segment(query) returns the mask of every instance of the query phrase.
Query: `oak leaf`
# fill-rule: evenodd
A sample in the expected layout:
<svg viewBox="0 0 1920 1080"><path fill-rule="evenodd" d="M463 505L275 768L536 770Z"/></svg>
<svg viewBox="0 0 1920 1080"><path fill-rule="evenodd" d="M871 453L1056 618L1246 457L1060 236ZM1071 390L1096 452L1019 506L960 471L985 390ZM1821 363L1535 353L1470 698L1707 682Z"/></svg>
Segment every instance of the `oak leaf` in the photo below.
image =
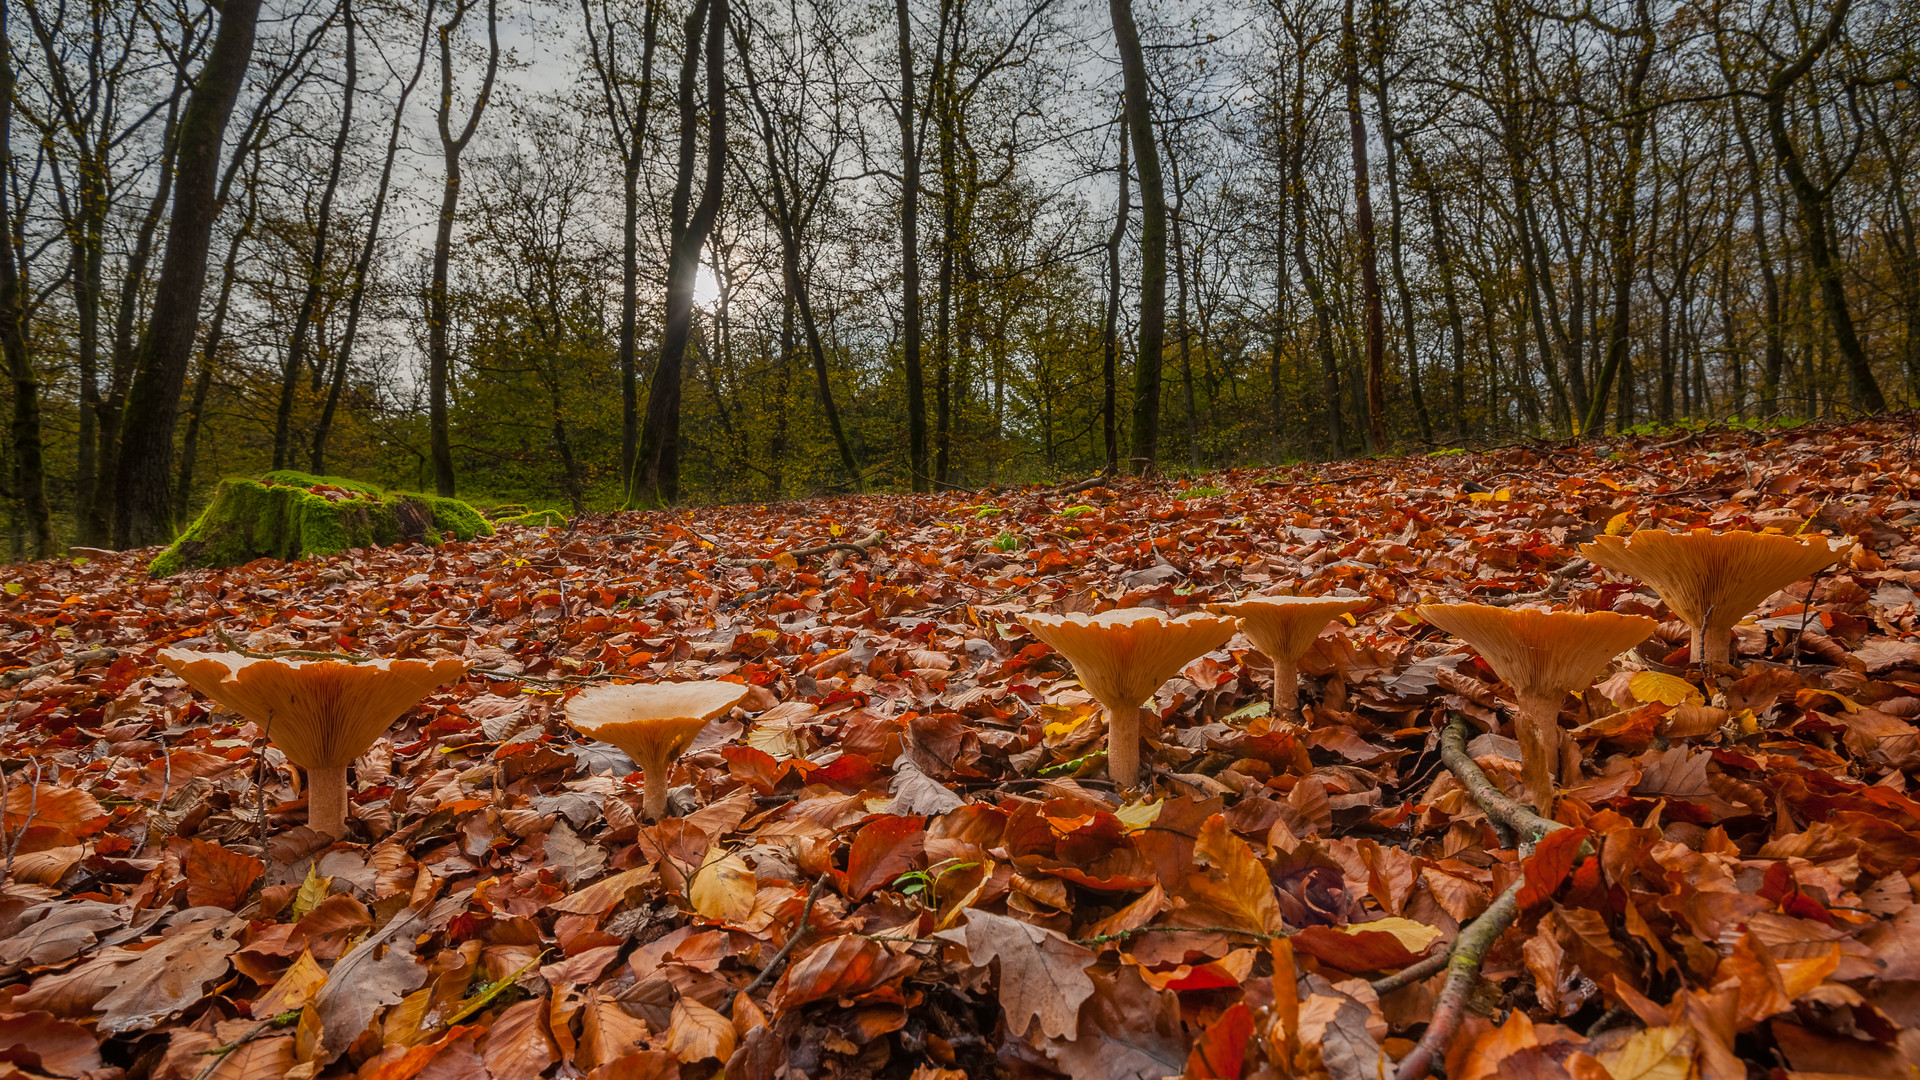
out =
<svg viewBox="0 0 1920 1080"><path fill-rule="evenodd" d="M967 909L965 926L938 932L933 936L964 945L974 968L999 962L998 994L1013 1034L1037 1039L1032 1029L1037 1019L1040 1035L1053 1038L1077 1038L1079 1006L1095 991L1085 969L1097 961L1097 955L1056 932L1021 920L976 909Z"/></svg>

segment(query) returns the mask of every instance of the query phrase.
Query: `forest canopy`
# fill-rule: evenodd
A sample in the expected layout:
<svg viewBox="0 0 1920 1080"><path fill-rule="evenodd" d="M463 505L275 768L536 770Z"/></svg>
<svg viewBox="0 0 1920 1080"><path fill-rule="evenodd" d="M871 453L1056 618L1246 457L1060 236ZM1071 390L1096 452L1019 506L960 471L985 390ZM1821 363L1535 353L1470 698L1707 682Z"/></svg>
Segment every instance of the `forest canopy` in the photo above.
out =
<svg viewBox="0 0 1920 1080"><path fill-rule="evenodd" d="M1920 12L1911 1L1236 0L1221 5L1044 0L734 3L729 0L227 0L223 5L23 0L6 5L0 323L8 374L7 504L15 554L167 542L223 478L291 468L491 503L580 510L990 484L1592 436L1650 425L1769 422L1896 409L1920 392L1920 271L1911 180L1920 151Z"/></svg>

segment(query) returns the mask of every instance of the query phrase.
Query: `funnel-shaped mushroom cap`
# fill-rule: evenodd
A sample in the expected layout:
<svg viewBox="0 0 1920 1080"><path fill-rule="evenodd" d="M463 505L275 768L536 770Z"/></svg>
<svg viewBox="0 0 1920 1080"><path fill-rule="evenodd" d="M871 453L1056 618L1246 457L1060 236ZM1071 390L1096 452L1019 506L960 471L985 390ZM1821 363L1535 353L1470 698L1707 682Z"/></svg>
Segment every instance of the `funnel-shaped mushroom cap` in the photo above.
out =
<svg viewBox="0 0 1920 1080"><path fill-rule="evenodd" d="M1109 709L1133 709L1149 698L1167 680L1193 659L1225 643L1238 627L1238 619L1198 613L1169 618L1165 612L1150 608L1124 608L1091 616L1080 614L1057 616L1031 612L1018 618L1035 636L1068 657L1083 687Z"/></svg>
<svg viewBox="0 0 1920 1080"><path fill-rule="evenodd" d="M1241 618L1242 631L1259 651L1270 659L1293 661L1302 656L1329 621L1368 603L1367 597L1304 596L1255 596L1231 603L1208 604L1207 609L1217 614Z"/></svg>
<svg viewBox="0 0 1920 1080"><path fill-rule="evenodd" d="M1417 611L1422 618L1469 642L1522 699L1548 697L1558 700L1568 693L1586 688L1613 658L1651 636L1658 624L1652 618L1611 612L1575 613L1469 604L1420 606Z"/></svg>
<svg viewBox="0 0 1920 1080"><path fill-rule="evenodd" d="M583 734L619 747L639 765L667 761L685 749L711 718L731 708L748 694L749 688L743 684L719 681L598 686L582 691L570 700L565 708L568 723Z"/></svg>
<svg viewBox="0 0 1920 1080"><path fill-rule="evenodd" d="M1742 531L1716 532L1702 528L1683 533L1643 528L1630 537L1600 536L1580 549L1593 564L1635 577L1653 587L1672 611L1691 626L1731 627L1771 594L1833 563L1845 549L1831 546L1824 535L1800 537Z"/></svg>
<svg viewBox="0 0 1920 1080"><path fill-rule="evenodd" d="M466 661L450 658L436 660L310 661L253 658L233 653L197 653L165 648L158 653L159 662L199 692L263 727L271 741L294 762L306 769L342 769L367 750L392 723L431 692L459 678L467 669Z"/></svg>

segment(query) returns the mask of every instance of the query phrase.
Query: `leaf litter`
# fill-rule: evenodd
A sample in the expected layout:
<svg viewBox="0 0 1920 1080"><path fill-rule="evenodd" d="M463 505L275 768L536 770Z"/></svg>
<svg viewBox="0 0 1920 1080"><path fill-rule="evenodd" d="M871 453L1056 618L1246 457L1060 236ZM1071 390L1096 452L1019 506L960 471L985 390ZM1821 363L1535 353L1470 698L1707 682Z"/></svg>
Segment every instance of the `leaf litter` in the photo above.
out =
<svg viewBox="0 0 1920 1080"><path fill-rule="evenodd" d="M0 607L0 835L0 1075L110 1080L474 1077L1377 1077L1727 1078L1771 1071L1907 1077L1920 1062L1920 805L1910 788L1920 764L1920 474L1909 420L1740 432L1216 474L1190 498L1179 483L1120 479L1069 489L859 498L589 517L485 540L146 579L141 554L17 566ZM218 650L467 660L471 671L409 712L354 765L347 841L307 829L304 779L256 728L191 692L154 660L160 647ZM1273 665L1239 635L1163 684L1144 711L1143 789L1124 795L1105 777L1106 714L1017 616L1150 606L1175 614L1278 592L1357 600L1299 660L1300 713L1275 714ZM1567 749L1552 822L1524 810L1513 693L1474 652L1411 612L1430 602L1518 604L1652 616L1660 627L1561 712ZM1734 663L1704 669L1689 655L1690 628L1636 580L1593 567L1576 550L1595 536L1698 527L1825 536L1848 549L1839 563L1770 597L1734 630ZM565 726L562 704L586 684L696 678L740 682L748 694L678 761L665 819L647 820L635 763Z"/></svg>

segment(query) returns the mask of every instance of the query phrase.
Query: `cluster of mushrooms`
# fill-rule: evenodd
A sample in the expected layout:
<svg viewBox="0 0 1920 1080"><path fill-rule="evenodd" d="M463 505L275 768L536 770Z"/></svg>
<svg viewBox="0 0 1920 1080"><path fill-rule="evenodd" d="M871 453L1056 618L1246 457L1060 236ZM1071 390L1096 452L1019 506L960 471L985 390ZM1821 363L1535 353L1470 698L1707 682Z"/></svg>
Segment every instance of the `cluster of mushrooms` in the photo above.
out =
<svg viewBox="0 0 1920 1080"><path fill-rule="evenodd" d="M1169 678L1240 631L1273 664L1273 716L1298 718L1298 663L1329 622L1368 603L1365 597L1256 596L1174 618L1155 608L1124 608L1093 615L1027 613L1018 622L1067 658L1081 684L1107 711L1109 775L1125 791L1139 783L1142 707ZM335 838L347 836L348 768L394 721L428 694L465 674L463 660L291 660L163 649L159 661L201 693L249 719L307 775L309 825ZM1428 604L1415 609L1422 619L1470 643L1515 693L1524 792L1541 814L1551 814L1556 772L1578 773L1579 752L1558 721L1567 694L1586 689L1613 658L1643 642L1658 626L1653 618L1609 612L1582 613L1474 604ZM1602 536L1580 549L1589 562L1646 582L1692 631L1691 659L1710 668L1730 662L1733 626L1772 593L1832 564L1845 550L1823 537L1698 529L1683 533L1641 529L1630 537ZM656 821L666 815L671 765L711 719L728 711L749 692L746 686L724 680L599 686L580 692L567 703L566 718L576 731L624 750L642 768L645 816Z"/></svg>

